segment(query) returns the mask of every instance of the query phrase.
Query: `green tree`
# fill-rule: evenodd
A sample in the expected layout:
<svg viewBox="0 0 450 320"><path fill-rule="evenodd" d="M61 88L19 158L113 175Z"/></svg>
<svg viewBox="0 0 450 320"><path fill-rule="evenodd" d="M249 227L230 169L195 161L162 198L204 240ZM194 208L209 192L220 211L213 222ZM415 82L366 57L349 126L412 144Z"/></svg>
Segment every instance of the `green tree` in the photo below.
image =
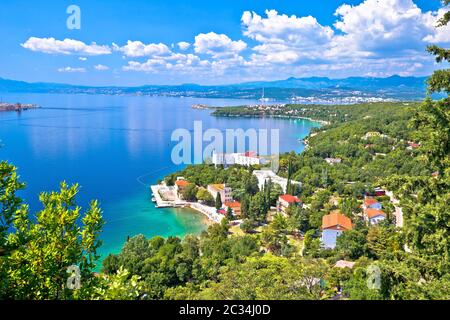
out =
<svg viewBox="0 0 450 320"><path fill-rule="evenodd" d="M102 265L102 272L107 275L114 274L119 270L119 260L118 256L113 254L110 254L103 260Z"/></svg>
<svg viewBox="0 0 450 320"><path fill-rule="evenodd" d="M99 286L94 291L91 298L95 300L138 300L142 296L143 286L144 286L139 276L135 275L131 275L129 271L120 268L117 272L111 275L104 275L101 281Z"/></svg>
<svg viewBox="0 0 450 320"><path fill-rule="evenodd" d="M340 252L344 257L353 260L357 259L362 256L364 256L367 252L367 243L366 239L367 233L367 229L357 229L349 230L344 232L337 238L336 247L336 251Z"/></svg>
<svg viewBox="0 0 450 320"><path fill-rule="evenodd" d="M270 193L269 198L270 196L270 204L271 206L275 206L278 200L279 196L283 194L283 190L281 186L279 184L273 183L271 186Z"/></svg>
<svg viewBox="0 0 450 320"><path fill-rule="evenodd" d="M227 211L226 213L228 218L232 218L233 216L233 211L231 207L229 207L228 206Z"/></svg>
<svg viewBox="0 0 450 320"><path fill-rule="evenodd" d="M197 191L196 197L199 201L203 201L206 204L210 206L214 204L214 200L215 200L209 191L203 188L199 188L198 193Z"/></svg>
<svg viewBox="0 0 450 320"><path fill-rule="evenodd" d="M39 198L44 208L32 218L28 211L28 207L24 206L17 212L13 225L14 231L8 235L8 244L14 249L7 258L5 264L8 286L7 297L18 299L65 299L82 298L90 295L96 283L93 273L98 257L97 250L101 244L99 237L103 224L102 214L97 202L93 201L81 219L81 208L76 205L76 197L79 189L77 184L69 187L66 183L62 183L60 192L42 193ZM68 270L69 266L77 266L80 271L81 288L77 290L67 289Z"/></svg>
<svg viewBox="0 0 450 320"><path fill-rule="evenodd" d="M429 92L439 92L443 91L450 94L450 68L445 70L439 70L433 73L433 74L428 80ZM428 51L432 54L436 56L436 60L439 64L443 61L450 62L450 49L441 48L436 45L428 46ZM447 11L438 23L437 27L445 27L450 21L450 11ZM442 0L443 5L446 6L450 4L450 0Z"/></svg>
<svg viewBox="0 0 450 320"><path fill-rule="evenodd" d="M286 218L280 214L276 214L274 217L272 222L271 223L272 229L273 227L276 232L286 231L287 227L288 227L288 223Z"/></svg>
<svg viewBox="0 0 450 320"><path fill-rule="evenodd" d="M450 230L449 226L450 214L448 207L450 195L450 99L448 96L438 101L433 101L430 96L425 100L417 111L412 122L412 127L415 131L415 138L419 140L421 145L418 151L419 158L431 173L435 170L438 174L435 178L429 174L413 175L401 174L390 177L387 181L388 187L395 192L402 204L404 220L404 232L405 240L413 255L425 265L429 266L426 273L431 276L440 277L450 272ZM428 89L429 93L443 92L450 93L450 69L437 71L428 79ZM431 45L427 50L436 56L436 62L450 61L450 50ZM447 11L436 27L444 27L450 20L450 11ZM444 0L444 5L448 5L450 1Z"/></svg>
<svg viewBox="0 0 450 320"><path fill-rule="evenodd" d="M251 233L249 232L253 231L255 224L254 222L248 219L246 219L241 223L240 228L246 233Z"/></svg>
<svg viewBox="0 0 450 320"><path fill-rule="evenodd" d="M198 188L195 184L191 183L190 183L182 190L181 194L183 199L187 201L197 201L197 199L196 197L198 192Z"/></svg>
<svg viewBox="0 0 450 320"><path fill-rule="evenodd" d="M307 261L274 256L267 254L260 258L249 258L242 264L234 265L226 267L220 276L219 281L212 283L198 294L196 298L203 299L232 300L280 300L290 299L294 300L301 299L321 299L321 288L317 280L323 278L329 268L326 265L323 261Z"/></svg>
<svg viewBox="0 0 450 320"><path fill-rule="evenodd" d="M0 256L6 253L7 249L7 240L8 230L12 227L15 212L19 209L22 202L22 200L15 194L20 190L24 188L24 184L20 182L15 167L5 162L0 162Z"/></svg>
<svg viewBox="0 0 450 320"><path fill-rule="evenodd" d="M247 216L251 219L255 220L256 221L263 222L266 220L267 212L267 207L266 198L263 192L258 192L257 194L252 197L251 197L249 205L248 214Z"/></svg>
<svg viewBox="0 0 450 320"><path fill-rule="evenodd" d="M220 193L217 193L215 201L215 207L217 210L221 209L223 204L222 203L221 197Z"/></svg>
<svg viewBox="0 0 450 320"><path fill-rule="evenodd" d="M288 231L293 232L302 231L300 232L305 232L309 230L310 228L309 220L309 216L308 212L297 206L292 206L287 209L288 218L287 219L287 227Z"/></svg>

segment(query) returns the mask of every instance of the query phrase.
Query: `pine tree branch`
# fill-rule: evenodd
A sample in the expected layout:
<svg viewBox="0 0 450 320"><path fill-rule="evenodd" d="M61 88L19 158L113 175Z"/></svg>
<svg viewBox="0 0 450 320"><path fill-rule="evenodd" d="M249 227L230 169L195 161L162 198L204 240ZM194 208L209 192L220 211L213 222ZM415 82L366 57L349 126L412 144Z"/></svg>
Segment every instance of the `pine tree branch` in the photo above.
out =
<svg viewBox="0 0 450 320"><path fill-rule="evenodd" d="M436 61L439 63L440 63L444 60L449 61L450 63L450 50L442 48L439 47L435 45L432 45L427 47L427 51L433 55L437 56L436 57Z"/></svg>

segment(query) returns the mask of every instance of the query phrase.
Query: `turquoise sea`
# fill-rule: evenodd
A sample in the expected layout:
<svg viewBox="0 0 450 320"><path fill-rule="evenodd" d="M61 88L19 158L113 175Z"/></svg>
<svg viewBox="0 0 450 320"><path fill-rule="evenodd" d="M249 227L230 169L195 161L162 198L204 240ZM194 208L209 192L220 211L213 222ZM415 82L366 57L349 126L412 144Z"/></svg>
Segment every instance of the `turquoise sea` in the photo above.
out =
<svg viewBox="0 0 450 320"><path fill-rule="evenodd" d="M38 192L57 190L61 181L80 184L79 204L85 208L90 199L99 199L106 222L102 236L103 244L100 252L104 258L109 252L118 253L127 237L142 234L148 237L156 236L183 236L187 234L197 234L206 228L203 216L192 211L169 209L156 209L150 200L149 185L171 172L182 168L171 163L171 152L176 143L171 141L171 134L175 128L193 129L195 121L202 121L203 129L216 128L221 130L241 128L245 130L251 128L280 129L280 151L303 151L303 146L298 140L307 136L311 129L320 125L307 120L218 118L212 117L209 110L199 110L190 108L196 103L217 106L240 105L255 101L209 99L95 95L45 94L0 94L1 101L8 102L35 103L43 108L17 113L0 113L0 159L9 161L17 166L21 177L28 185L22 195L34 211L39 211Z"/></svg>

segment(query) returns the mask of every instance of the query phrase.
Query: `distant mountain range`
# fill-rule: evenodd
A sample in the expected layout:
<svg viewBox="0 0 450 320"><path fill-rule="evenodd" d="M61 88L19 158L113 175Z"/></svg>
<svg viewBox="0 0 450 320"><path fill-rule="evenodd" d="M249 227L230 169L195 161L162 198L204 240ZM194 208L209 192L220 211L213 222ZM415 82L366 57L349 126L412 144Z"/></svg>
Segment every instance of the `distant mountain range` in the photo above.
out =
<svg viewBox="0 0 450 320"><path fill-rule="evenodd" d="M407 88L424 89L427 77L403 77L395 75L387 78L365 77L352 77L341 79L332 79L325 77L295 78L289 78L285 80L266 82L250 82L241 84L238 86L244 86L259 87L263 86L281 88L295 88L314 89L337 88L349 88L361 90L379 90L386 89Z"/></svg>
<svg viewBox="0 0 450 320"><path fill-rule="evenodd" d="M101 87L72 85L53 83L31 83L0 78L0 92L21 93L72 93L121 95L125 94L138 95L152 95L215 98L230 98L275 100L308 101L345 101L398 100L416 100L421 99L425 96L426 88L426 77L410 77L393 76L385 78L365 77L352 77L341 79L332 79L324 77L296 78L290 78L285 80L249 82L237 84L208 86L194 84L172 85L149 85L137 87L127 87L107 86Z"/></svg>

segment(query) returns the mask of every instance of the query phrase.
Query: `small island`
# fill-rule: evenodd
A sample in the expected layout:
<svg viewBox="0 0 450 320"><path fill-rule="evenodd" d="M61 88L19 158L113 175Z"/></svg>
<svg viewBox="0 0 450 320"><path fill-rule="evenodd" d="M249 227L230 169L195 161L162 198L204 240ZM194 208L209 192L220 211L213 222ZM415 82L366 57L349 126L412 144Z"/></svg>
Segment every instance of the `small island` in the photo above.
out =
<svg viewBox="0 0 450 320"><path fill-rule="evenodd" d="M31 109L35 109L39 108L39 106L35 104L31 104L11 103L0 103L0 112L14 111L17 112L25 111Z"/></svg>

